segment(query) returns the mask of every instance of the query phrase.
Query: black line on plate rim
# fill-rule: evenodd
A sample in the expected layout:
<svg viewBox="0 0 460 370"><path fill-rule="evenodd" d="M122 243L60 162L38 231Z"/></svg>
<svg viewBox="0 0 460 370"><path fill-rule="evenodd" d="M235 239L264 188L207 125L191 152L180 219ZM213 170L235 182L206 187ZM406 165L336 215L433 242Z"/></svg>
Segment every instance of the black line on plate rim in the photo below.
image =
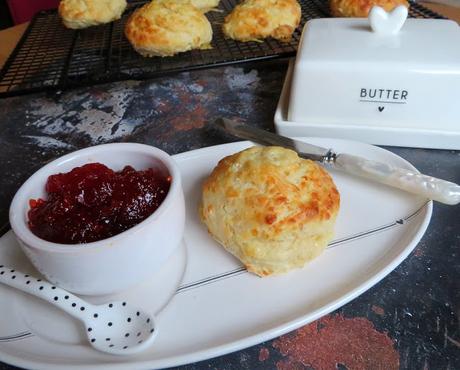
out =
<svg viewBox="0 0 460 370"><path fill-rule="evenodd" d="M235 276L242 273L247 272L247 269L244 267L240 267L233 270L219 274L214 275L194 282L182 285L177 289L176 294L196 287L206 285L213 282Z"/></svg>
<svg viewBox="0 0 460 370"><path fill-rule="evenodd" d="M30 332L25 331L23 332L22 332L6 336L0 337L0 340L4 339L8 339L16 337L21 336L28 334L30 334Z"/></svg>
<svg viewBox="0 0 460 370"><path fill-rule="evenodd" d="M0 337L0 343L3 342L10 342L25 339L34 336L31 332L24 332L4 337Z"/></svg>
<svg viewBox="0 0 460 370"><path fill-rule="evenodd" d="M353 240L357 240L364 237L376 234L383 231L402 225L418 214L427 206L430 201L426 201L419 209L408 215L391 223L372 229L352 235L351 236L336 240L331 242L326 249L331 249L341 244L343 244Z"/></svg>
<svg viewBox="0 0 460 370"><path fill-rule="evenodd" d="M379 233L380 232L387 230L399 225L401 225L396 222L392 222L394 223L389 224L362 232L330 242L326 248L326 250L331 249L339 245L362 238Z"/></svg>

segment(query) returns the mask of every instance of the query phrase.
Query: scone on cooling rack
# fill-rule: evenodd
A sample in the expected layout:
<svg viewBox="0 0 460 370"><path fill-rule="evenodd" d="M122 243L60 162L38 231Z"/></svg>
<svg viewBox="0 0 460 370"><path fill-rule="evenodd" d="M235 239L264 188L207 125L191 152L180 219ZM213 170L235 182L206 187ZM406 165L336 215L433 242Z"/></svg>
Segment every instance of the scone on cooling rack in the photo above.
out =
<svg viewBox="0 0 460 370"><path fill-rule="evenodd" d="M126 0L62 0L59 5L58 12L64 24L67 28L76 29L84 28L97 25L108 23L113 21L119 19L126 8L127 4Z"/></svg>
<svg viewBox="0 0 460 370"><path fill-rule="evenodd" d="M258 40L270 37L283 41L289 41L294 31L299 25L301 18L301 8L299 4L296 0L245 0L234 8L232 12L225 18L223 29L224 34L228 37L240 41L251 41Z"/></svg>
<svg viewBox="0 0 460 370"><path fill-rule="evenodd" d="M219 5L220 0L190 0L193 6L194 6L200 10L200 11L205 12L209 11L215 8Z"/></svg>
<svg viewBox="0 0 460 370"><path fill-rule="evenodd" d="M221 160L204 183L200 212L200 217L207 227L210 234L231 253L242 261L248 270L260 276L283 273L295 268L299 268L320 254L332 238L335 221L339 210L340 198L338 191L330 175L320 166L312 161L299 158L294 151L278 147L253 147Z"/></svg>
<svg viewBox="0 0 460 370"><path fill-rule="evenodd" d="M212 38L212 29L208 20L205 15L188 1L166 0L154 0L136 10L130 17L125 26L125 35L135 50L144 56L171 56L176 54L194 49L204 49L209 48Z"/></svg>
<svg viewBox="0 0 460 370"><path fill-rule="evenodd" d="M409 8L409 3L405 0L330 0L330 4L331 14L335 17L367 17L369 12L372 7L376 5L382 7L385 11L389 12L399 5L403 5Z"/></svg>

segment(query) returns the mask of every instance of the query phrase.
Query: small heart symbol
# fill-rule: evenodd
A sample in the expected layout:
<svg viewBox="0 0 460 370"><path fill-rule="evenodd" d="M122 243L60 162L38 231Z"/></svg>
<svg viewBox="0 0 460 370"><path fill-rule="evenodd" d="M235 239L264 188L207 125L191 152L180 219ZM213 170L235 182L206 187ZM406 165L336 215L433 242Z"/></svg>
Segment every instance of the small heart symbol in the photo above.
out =
<svg viewBox="0 0 460 370"><path fill-rule="evenodd" d="M378 108L379 112L382 112L384 109L384 107L380 106Z"/></svg>
<svg viewBox="0 0 460 370"><path fill-rule="evenodd" d="M371 27L374 32L378 34L385 35L389 35L398 33L402 27L408 15L408 10L406 6L400 5L392 10L389 14L382 8L378 6L374 6L369 13L368 19Z"/></svg>

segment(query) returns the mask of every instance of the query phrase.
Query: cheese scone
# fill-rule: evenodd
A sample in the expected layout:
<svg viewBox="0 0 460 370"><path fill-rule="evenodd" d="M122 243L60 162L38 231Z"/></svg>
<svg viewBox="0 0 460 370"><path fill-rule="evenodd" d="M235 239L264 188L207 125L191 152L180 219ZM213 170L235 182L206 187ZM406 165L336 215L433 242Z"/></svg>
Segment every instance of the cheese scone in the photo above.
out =
<svg viewBox="0 0 460 370"><path fill-rule="evenodd" d="M405 0L330 0L330 6L331 12L334 17L367 17L369 12L372 7L376 5L382 7L385 11L389 12L399 5L403 5L409 8L409 3Z"/></svg>
<svg viewBox="0 0 460 370"><path fill-rule="evenodd" d="M230 38L241 41L251 41L258 40L270 37L283 41L289 41L294 31L299 25L301 17L301 9L299 3L295 0L245 0L234 8L232 12L225 18L223 29L224 34Z"/></svg>
<svg viewBox="0 0 460 370"><path fill-rule="evenodd" d="M127 38L137 52L144 56L169 56L194 49L204 49L209 48L212 38L212 29L208 20L205 15L188 1L166 0L153 0L135 11L128 20L125 27L125 34Z"/></svg>
<svg viewBox="0 0 460 370"><path fill-rule="evenodd" d="M58 12L62 19L64 24L67 28L76 29L84 28L97 25L111 22L120 18L127 5L126 0L62 0L59 5Z"/></svg>
<svg viewBox="0 0 460 370"><path fill-rule="evenodd" d="M206 225L210 234L231 253L242 261L248 270L260 276L283 273L295 268L299 268L320 254L332 238L335 221L339 210L340 198L338 191L330 175L320 166L313 161L302 159L293 151L279 147L253 147L221 160L204 183L200 212L201 219Z"/></svg>

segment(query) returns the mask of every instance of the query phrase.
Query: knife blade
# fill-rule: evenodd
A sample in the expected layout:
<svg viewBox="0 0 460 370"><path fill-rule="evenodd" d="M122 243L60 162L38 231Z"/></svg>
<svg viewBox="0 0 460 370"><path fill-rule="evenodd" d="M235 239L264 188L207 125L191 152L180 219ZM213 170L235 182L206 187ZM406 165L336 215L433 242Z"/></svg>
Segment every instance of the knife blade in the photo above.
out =
<svg viewBox="0 0 460 370"><path fill-rule="evenodd" d="M412 193L446 204L453 205L460 203L460 186L452 182L421 174L416 171L395 167L385 163L375 161L345 153L336 154L333 150L296 140L224 118L220 118L216 121L216 125L234 136L264 145L282 146L296 151L300 157L320 162L333 168L358 176L362 177Z"/></svg>
<svg viewBox="0 0 460 370"><path fill-rule="evenodd" d="M268 145L279 146L291 149L297 152L303 158L322 162L329 152L329 149L324 148L314 145L298 141L250 126L246 125L225 118L221 118L216 121L216 124L232 135L264 145Z"/></svg>

